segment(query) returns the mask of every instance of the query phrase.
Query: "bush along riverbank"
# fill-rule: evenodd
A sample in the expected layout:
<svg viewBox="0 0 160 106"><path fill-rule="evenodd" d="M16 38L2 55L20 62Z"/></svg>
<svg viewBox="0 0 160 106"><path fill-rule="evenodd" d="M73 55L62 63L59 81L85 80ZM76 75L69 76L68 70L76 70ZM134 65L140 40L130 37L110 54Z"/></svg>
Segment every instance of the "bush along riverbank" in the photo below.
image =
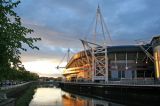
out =
<svg viewBox="0 0 160 106"><path fill-rule="evenodd" d="M16 102L16 106L28 106L33 97L33 96L35 92L35 88L36 90L37 86L32 84L24 93L21 97L17 98Z"/></svg>
<svg viewBox="0 0 160 106"><path fill-rule="evenodd" d="M7 88L5 89L0 90L0 105L1 105L3 104L8 106L8 104L13 104L10 106L14 106L16 105L15 103L17 100L17 105L20 106L29 106L27 105L22 105L27 102L28 102L29 105L30 100L31 100L34 93L34 89L36 89L37 83L38 82L27 82L27 83L20 85L22 86L17 86L9 88L5 87ZM21 100L25 102L24 103L19 101L21 101ZM22 98L25 98L25 99L22 100ZM26 98L25 97L26 94ZM11 100L13 101L10 101ZM21 105L18 105L19 104Z"/></svg>

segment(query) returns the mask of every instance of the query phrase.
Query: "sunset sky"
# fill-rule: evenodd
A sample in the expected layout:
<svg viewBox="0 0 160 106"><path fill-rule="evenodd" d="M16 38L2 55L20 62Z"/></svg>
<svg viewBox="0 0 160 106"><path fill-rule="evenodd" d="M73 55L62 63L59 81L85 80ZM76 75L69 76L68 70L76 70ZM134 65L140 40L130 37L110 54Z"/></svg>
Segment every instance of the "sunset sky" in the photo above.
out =
<svg viewBox="0 0 160 106"><path fill-rule="evenodd" d="M80 40L78 39L83 38L89 34L89 28L91 23L95 16L96 10L98 3L99 3L105 20L109 29L113 41L113 45L122 44L135 44L134 40L141 39L147 41L151 39L154 35L158 35L160 32L160 1L156 0L152 1L153 0L22 0L20 4L16 9L16 11L21 18L23 25L34 30L33 34L27 36L37 37L41 37L42 41L35 43L40 49L39 51L29 49L25 44L24 47L28 48L28 52L23 52L21 59L27 70L38 73L41 76L46 76L53 77L60 76L62 71L55 68L60 62L63 57L67 51L68 48L71 48L72 54L82 50L82 46ZM66 62L65 62L60 66L65 66Z"/></svg>

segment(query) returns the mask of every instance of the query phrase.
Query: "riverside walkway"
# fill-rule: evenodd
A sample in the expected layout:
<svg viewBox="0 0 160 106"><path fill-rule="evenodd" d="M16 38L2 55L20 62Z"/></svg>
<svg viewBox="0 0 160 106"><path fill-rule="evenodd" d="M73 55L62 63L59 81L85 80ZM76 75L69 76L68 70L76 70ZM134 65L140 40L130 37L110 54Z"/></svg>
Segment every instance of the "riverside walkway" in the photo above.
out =
<svg viewBox="0 0 160 106"><path fill-rule="evenodd" d="M0 90L6 90L19 87L26 85L30 83L33 83L31 82L27 82L23 83L14 85L7 85L0 87Z"/></svg>

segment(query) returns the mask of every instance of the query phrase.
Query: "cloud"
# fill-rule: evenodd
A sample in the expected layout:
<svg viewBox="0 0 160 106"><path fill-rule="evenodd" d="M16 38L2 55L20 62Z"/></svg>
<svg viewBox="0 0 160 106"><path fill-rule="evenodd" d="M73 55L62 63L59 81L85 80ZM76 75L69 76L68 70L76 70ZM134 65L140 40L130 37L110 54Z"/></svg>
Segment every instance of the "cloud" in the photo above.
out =
<svg viewBox="0 0 160 106"><path fill-rule="evenodd" d="M40 1L34 0L23 0L22 2L16 10L19 16L21 16L24 26L34 29L35 32L29 36L37 37L41 37L42 41L35 43L40 49L40 51L33 51L25 45L24 46L28 48L28 52L22 54L22 61L27 62L27 61L44 60L51 60L56 62L61 59L66 52L68 47L72 49L72 50L77 52L82 49L81 42L78 40L84 38L85 35L89 35L90 30L89 30L91 26L93 26L92 20L94 19L98 2L97 0L38 0ZM111 34L112 40L113 38L113 43L117 45L122 44L135 44L134 40L139 39L146 40L150 39L155 35L160 33L159 27L160 29L160 6L159 8L160 0L154 0L154 2L149 0L99 0L99 2L103 15L105 21Z"/></svg>
<svg viewBox="0 0 160 106"><path fill-rule="evenodd" d="M154 26L157 25L157 21L160 19L159 15L158 15L160 11L157 10L158 7L159 6L152 3L151 4L145 0L129 0L131 1L127 1L119 3L119 5L115 6L118 8L115 10L113 10L114 12L110 14L112 16L108 16L112 18L106 18L108 19L111 26L110 28L113 36L112 37L117 40L128 40L132 41L140 38L145 40L147 38L151 39L152 36L160 33L160 31L157 30L155 31L159 26ZM160 3L158 0L156 0L157 4ZM128 37L129 36L131 37Z"/></svg>
<svg viewBox="0 0 160 106"><path fill-rule="evenodd" d="M79 38L74 35L66 33L61 32L57 32L52 30L48 28L46 28L42 25L38 25L37 23L30 21L23 20L23 25L34 30L34 33L30 35L27 36L32 37L40 37L42 40L34 44L39 47L40 50L34 50L30 49L27 45L24 45L25 48L27 48L27 52L22 52L22 59L21 59L23 62L28 61L40 60L51 59L57 62L58 61L67 53L68 48L74 49L72 51L74 52L81 49L82 48L81 43L79 39L80 37Z"/></svg>

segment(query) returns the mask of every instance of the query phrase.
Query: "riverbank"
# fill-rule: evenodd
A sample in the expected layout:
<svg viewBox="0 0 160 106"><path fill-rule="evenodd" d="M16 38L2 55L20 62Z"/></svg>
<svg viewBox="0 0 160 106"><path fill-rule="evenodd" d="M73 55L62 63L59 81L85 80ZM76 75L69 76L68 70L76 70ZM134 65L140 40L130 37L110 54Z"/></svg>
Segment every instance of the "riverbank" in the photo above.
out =
<svg viewBox="0 0 160 106"><path fill-rule="evenodd" d="M31 85L24 93L23 95L16 100L16 106L28 106L33 97L33 96L35 92L36 87L37 89L37 85Z"/></svg>
<svg viewBox="0 0 160 106"><path fill-rule="evenodd" d="M138 106L147 106L158 105L160 104L159 101L160 96L159 95L160 91L160 87L158 86L153 86L135 85L131 86L123 85L111 85L94 83L96 84L90 83L61 83L60 86L63 90L77 94L93 97L106 100L111 101L117 102L122 104Z"/></svg>
<svg viewBox="0 0 160 106"><path fill-rule="evenodd" d="M16 106L28 106L32 99L34 94L35 94L35 90L39 87L53 87L58 86L59 83L55 82L35 82L31 84L30 85L26 91L25 89L25 92L18 98L17 98L16 102Z"/></svg>
<svg viewBox="0 0 160 106"><path fill-rule="evenodd" d="M20 101L23 101L24 100L24 102L27 101L29 105L29 101L30 103L29 99L31 100L32 99L31 96L35 93L31 93L29 92L33 92L35 87L36 84L37 86L37 82L29 82L22 85L23 86L8 87L6 89L0 90L0 99L1 99L0 103L4 105L4 106L10 104L13 106L15 106L18 102L18 104L22 104L17 106L29 106L27 105L23 105L24 103ZM19 99L22 97L26 99L21 100L23 99ZM25 96L26 94L27 96ZM26 98L24 97L28 97Z"/></svg>

